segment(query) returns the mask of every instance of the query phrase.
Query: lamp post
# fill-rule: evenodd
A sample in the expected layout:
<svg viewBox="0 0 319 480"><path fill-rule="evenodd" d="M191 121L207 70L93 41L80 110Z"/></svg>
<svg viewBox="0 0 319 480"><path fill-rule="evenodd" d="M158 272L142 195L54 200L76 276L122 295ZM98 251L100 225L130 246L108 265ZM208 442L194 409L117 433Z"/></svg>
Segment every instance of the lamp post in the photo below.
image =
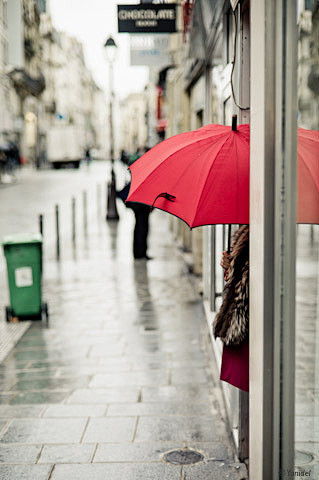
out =
<svg viewBox="0 0 319 480"><path fill-rule="evenodd" d="M114 63L117 47L117 46L113 38L110 36L106 41L104 45L106 58L109 64L109 133L111 169L111 180L108 184L107 201L107 209L106 220L119 220L119 216L117 211L116 202L116 179L114 169L114 142L113 119L113 99L114 95L113 86L113 61Z"/></svg>

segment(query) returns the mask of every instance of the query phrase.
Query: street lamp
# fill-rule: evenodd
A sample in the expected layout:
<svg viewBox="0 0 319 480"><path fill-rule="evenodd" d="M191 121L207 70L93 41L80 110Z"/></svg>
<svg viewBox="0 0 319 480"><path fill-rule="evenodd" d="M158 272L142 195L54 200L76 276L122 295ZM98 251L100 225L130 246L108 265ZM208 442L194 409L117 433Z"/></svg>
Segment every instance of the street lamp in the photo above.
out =
<svg viewBox="0 0 319 480"><path fill-rule="evenodd" d="M105 49L105 55L109 65L109 132L110 136L109 140L110 144L111 175L111 180L108 184L107 212L106 216L106 220L119 220L119 216L117 211L116 202L116 179L114 169L114 142L113 119L113 100L114 96L113 85L113 63L115 59L116 54L117 46L113 38L110 36L106 41L104 45Z"/></svg>

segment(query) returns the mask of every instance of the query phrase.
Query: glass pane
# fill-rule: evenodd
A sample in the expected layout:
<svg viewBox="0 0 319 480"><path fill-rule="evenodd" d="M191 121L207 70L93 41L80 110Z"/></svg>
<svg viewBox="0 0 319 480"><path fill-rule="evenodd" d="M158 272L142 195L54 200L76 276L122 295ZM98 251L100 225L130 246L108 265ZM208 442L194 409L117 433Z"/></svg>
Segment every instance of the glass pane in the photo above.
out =
<svg viewBox="0 0 319 480"><path fill-rule="evenodd" d="M309 472L307 476L314 479L319 479L319 465L318 461L319 447L319 317L318 313L319 293L319 270L318 266L319 238L319 225L297 225L296 298L296 372L295 448L296 452L295 459L296 471L301 470ZM319 58L318 49L319 27L319 7L317 2L298 0L298 126L306 129L319 130Z"/></svg>

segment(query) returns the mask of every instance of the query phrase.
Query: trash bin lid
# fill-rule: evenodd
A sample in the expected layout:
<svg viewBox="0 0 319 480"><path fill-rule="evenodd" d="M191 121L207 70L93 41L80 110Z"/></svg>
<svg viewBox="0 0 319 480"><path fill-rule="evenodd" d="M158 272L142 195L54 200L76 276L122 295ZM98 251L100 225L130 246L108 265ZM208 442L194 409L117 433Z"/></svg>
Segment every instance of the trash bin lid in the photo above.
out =
<svg viewBox="0 0 319 480"><path fill-rule="evenodd" d="M25 244L34 244L41 243L42 245L42 235L39 233L17 233L19 234L14 234L5 236L3 239L2 243L3 247L10 246L8 245Z"/></svg>

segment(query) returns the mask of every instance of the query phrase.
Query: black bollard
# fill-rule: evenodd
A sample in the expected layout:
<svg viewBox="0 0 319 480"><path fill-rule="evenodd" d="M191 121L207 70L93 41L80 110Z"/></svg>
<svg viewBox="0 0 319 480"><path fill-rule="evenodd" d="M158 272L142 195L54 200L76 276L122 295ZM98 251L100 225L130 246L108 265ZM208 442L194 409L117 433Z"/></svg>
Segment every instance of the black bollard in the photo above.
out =
<svg viewBox="0 0 319 480"><path fill-rule="evenodd" d="M106 207L106 211L107 211L108 203L108 183L107 181L105 185L106 187L106 204L105 202Z"/></svg>
<svg viewBox="0 0 319 480"><path fill-rule="evenodd" d="M111 181L108 183L107 188L107 211L106 220L117 221L119 220L119 216L117 211L116 200L116 184L115 173L112 167L111 176Z"/></svg>
<svg viewBox="0 0 319 480"><path fill-rule="evenodd" d="M101 185L99 184L97 184L97 214L99 220L101 217Z"/></svg>
<svg viewBox="0 0 319 480"><path fill-rule="evenodd" d="M231 249L231 224L229 224L228 227L228 232L227 247L227 252L230 253Z"/></svg>
<svg viewBox="0 0 319 480"><path fill-rule="evenodd" d="M76 201L74 197L72 197L72 241L73 247L75 246L76 242Z"/></svg>
<svg viewBox="0 0 319 480"><path fill-rule="evenodd" d="M85 191L83 191L83 221L84 233L87 234L87 192Z"/></svg>
<svg viewBox="0 0 319 480"><path fill-rule="evenodd" d="M39 230L42 236L43 236L43 216L41 213L39 216Z"/></svg>

